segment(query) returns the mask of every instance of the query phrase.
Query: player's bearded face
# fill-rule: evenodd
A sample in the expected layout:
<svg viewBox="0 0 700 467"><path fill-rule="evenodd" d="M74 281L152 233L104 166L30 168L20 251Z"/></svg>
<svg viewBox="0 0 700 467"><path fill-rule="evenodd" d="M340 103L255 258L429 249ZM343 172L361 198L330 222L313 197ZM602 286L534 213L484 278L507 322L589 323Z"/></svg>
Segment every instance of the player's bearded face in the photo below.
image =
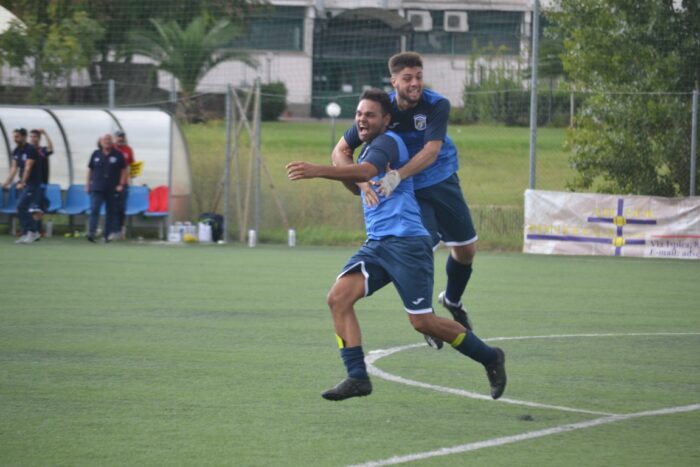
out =
<svg viewBox="0 0 700 467"><path fill-rule="evenodd" d="M355 122L360 140L364 142L370 141L383 132L387 124L390 117L383 115L381 105L377 102L363 98L358 105L355 118Z"/></svg>
<svg viewBox="0 0 700 467"><path fill-rule="evenodd" d="M407 104L410 106L415 106L420 100L423 90L423 73L421 67L414 67L410 68L405 68L398 73L392 76L392 84L396 91L401 102Z"/></svg>

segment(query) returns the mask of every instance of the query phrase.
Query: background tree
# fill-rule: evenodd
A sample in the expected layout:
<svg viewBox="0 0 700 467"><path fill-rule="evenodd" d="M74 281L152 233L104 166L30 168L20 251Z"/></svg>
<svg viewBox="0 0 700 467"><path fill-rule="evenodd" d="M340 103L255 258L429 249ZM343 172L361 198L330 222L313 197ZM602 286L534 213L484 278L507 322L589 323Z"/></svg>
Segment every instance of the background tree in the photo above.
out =
<svg viewBox="0 0 700 467"><path fill-rule="evenodd" d="M117 2L113 0L92 0L84 2L85 11L105 28L105 33L102 39L98 41L99 59L92 71L93 81L108 78L120 79L120 76L103 76L97 72L97 66L109 62L131 63L135 51L129 35L136 30L148 30L152 28L151 19L156 18L165 22L174 21L181 25L188 24L193 18L204 15L228 20L239 27L243 27L245 19L250 12L262 7L259 1L237 0L121 0Z"/></svg>
<svg viewBox="0 0 700 467"><path fill-rule="evenodd" d="M18 50L18 42L46 38L50 26L71 18L77 12L81 12L98 23L103 32L96 34L86 29L80 39L94 39L94 51L88 71L93 84L102 83L111 78L119 83L133 83L134 77L147 75L146 66L133 64L134 51L129 37L133 30L145 30L153 28L149 20L156 17L163 21L175 21L182 25L189 23L192 18L203 15L225 19L242 28L245 26L245 19L251 12L270 7L262 0L57 0L3 0L2 5L17 15L24 24L33 23L30 36L15 35L11 43L11 50ZM151 91L146 82L142 79L139 86L122 88L123 96L128 99L130 95L138 96ZM92 90L94 99L100 99L105 86L98 86ZM46 91L39 80L39 87L33 94L43 95ZM24 60L14 60L13 64L21 62L20 66L25 67ZM37 60L38 70L43 68L42 63ZM26 43L34 49L43 47ZM36 77L41 79L41 75L37 70ZM13 59L18 54L13 51Z"/></svg>
<svg viewBox="0 0 700 467"><path fill-rule="evenodd" d="M59 1L52 8L37 9L38 13L30 9L26 9L21 21L12 21L9 28L0 35L0 61L8 64L21 70L33 78L33 86L30 98L32 102L39 103L58 100L59 82L63 82L66 90L70 87L70 77L73 71L85 68L89 65L96 51L95 45L104 32L97 22L87 16L84 12L76 10L65 16L65 12L58 8Z"/></svg>
<svg viewBox="0 0 700 467"><path fill-rule="evenodd" d="M569 186L574 189L594 188L600 191L667 196L687 194L689 185L690 130L690 92L695 88L700 77L700 4L695 0L682 0L682 6L674 6L674 0L558 0L548 16L564 39L565 50L562 59L565 70L576 89L593 93L579 110L576 127L568 133L567 142L573 153L572 160L579 175Z"/></svg>
<svg viewBox="0 0 700 467"><path fill-rule="evenodd" d="M188 121L195 121L201 118L197 103L192 99L197 85L207 72L223 61L237 60L255 67L255 62L248 54L229 48L232 41L242 33L241 28L225 19L216 21L206 14L195 18L183 29L176 21L150 20L153 30L135 32L131 34L134 52L150 57L158 63L157 67L172 74L179 82L184 115Z"/></svg>
<svg viewBox="0 0 700 467"><path fill-rule="evenodd" d="M560 81L566 80L566 75L561 58L565 50L563 39L558 28L552 27L549 24L548 18L544 17L540 23L541 29L539 43L538 80L541 85L547 85L547 92L546 107L538 104L538 114L546 116L544 119L538 118L538 122L548 124L552 124L553 106L555 99L555 92ZM529 61L527 67L522 74L523 79L530 81L532 74L531 64ZM559 93L560 101L563 94Z"/></svg>

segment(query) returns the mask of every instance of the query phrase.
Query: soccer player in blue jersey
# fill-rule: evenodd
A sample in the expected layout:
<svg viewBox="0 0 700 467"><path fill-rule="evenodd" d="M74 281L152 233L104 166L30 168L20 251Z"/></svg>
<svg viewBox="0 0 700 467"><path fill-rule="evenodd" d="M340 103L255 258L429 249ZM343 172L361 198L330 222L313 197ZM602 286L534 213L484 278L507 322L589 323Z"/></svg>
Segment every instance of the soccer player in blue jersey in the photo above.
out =
<svg viewBox="0 0 700 467"><path fill-rule="evenodd" d="M461 190L457 174L458 158L456 147L446 133L450 108L449 101L437 93L423 88L423 68L421 56L413 52L404 52L392 56L389 61L392 85L395 90L390 95L392 106L392 116L389 129L398 134L408 148L410 161L398 169L389 171L381 181L380 192L389 197L404 179L412 176L416 196L422 212L423 223L431 235L434 248L442 240L451 250L446 263L447 281L446 289L439 294L439 302L452 314L453 318L465 327L471 330L471 322L462 303L462 297L472 273L472 265L476 251L477 236L470 212ZM355 128L350 128L334 148L332 158L335 165L352 163L352 152L362 143ZM425 337L429 344L437 348L442 347L442 342ZM371 198L367 185L361 185L362 190L368 192Z"/></svg>
<svg viewBox="0 0 700 467"><path fill-rule="evenodd" d="M388 170L398 170L410 160L408 150L398 134L386 130L391 120L391 104L387 94L377 89L364 91L357 108L355 125L358 136L364 144L356 163L350 165L328 166L299 161L291 162L287 166L289 180L298 180L318 177L341 181L353 193L362 195L365 223L368 238L359 251L350 258L337 278L327 297L341 356L347 371L347 378L321 395L326 399L334 401L371 394L372 388L365 364L359 324L353 306L360 299L370 295L391 282L399 293L410 322L417 331L451 343L456 350L484 365L489 380L491 396L496 399L502 395L506 385L505 356L501 349L489 346L458 322L436 316L432 310L433 268L432 240L422 223L411 177L406 177L389 198L373 190L379 190L369 185L374 197L370 202L366 193L360 191L357 183L373 181L378 184Z"/></svg>

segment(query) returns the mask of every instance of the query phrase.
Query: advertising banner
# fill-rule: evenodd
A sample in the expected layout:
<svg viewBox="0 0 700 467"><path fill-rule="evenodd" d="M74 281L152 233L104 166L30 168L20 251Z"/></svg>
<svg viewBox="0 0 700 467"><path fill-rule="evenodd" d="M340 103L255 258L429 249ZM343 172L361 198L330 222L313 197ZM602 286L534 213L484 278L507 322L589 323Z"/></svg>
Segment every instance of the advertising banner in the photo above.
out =
<svg viewBox="0 0 700 467"><path fill-rule="evenodd" d="M675 198L623 195L591 194L527 190L525 194L524 233L524 252L542 254L625 256L657 258L700 259L700 197Z"/></svg>

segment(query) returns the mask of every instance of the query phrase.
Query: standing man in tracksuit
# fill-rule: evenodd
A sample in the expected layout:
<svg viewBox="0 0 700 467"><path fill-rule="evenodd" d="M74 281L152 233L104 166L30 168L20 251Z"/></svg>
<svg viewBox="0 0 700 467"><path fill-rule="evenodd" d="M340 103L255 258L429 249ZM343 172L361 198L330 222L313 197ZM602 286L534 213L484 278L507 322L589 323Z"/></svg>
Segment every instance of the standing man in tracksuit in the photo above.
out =
<svg viewBox="0 0 700 467"><path fill-rule="evenodd" d="M118 202L120 195L124 188L128 177L126 165L122 153L113 148L112 134L105 134L99 139L98 149L94 151L90 158L85 189L91 195L91 210L89 220L89 229L87 238L90 242L94 242L102 204L106 204L106 215L103 234L105 243L109 242L111 232L116 224L115 218L117 214Z"/></svg>

